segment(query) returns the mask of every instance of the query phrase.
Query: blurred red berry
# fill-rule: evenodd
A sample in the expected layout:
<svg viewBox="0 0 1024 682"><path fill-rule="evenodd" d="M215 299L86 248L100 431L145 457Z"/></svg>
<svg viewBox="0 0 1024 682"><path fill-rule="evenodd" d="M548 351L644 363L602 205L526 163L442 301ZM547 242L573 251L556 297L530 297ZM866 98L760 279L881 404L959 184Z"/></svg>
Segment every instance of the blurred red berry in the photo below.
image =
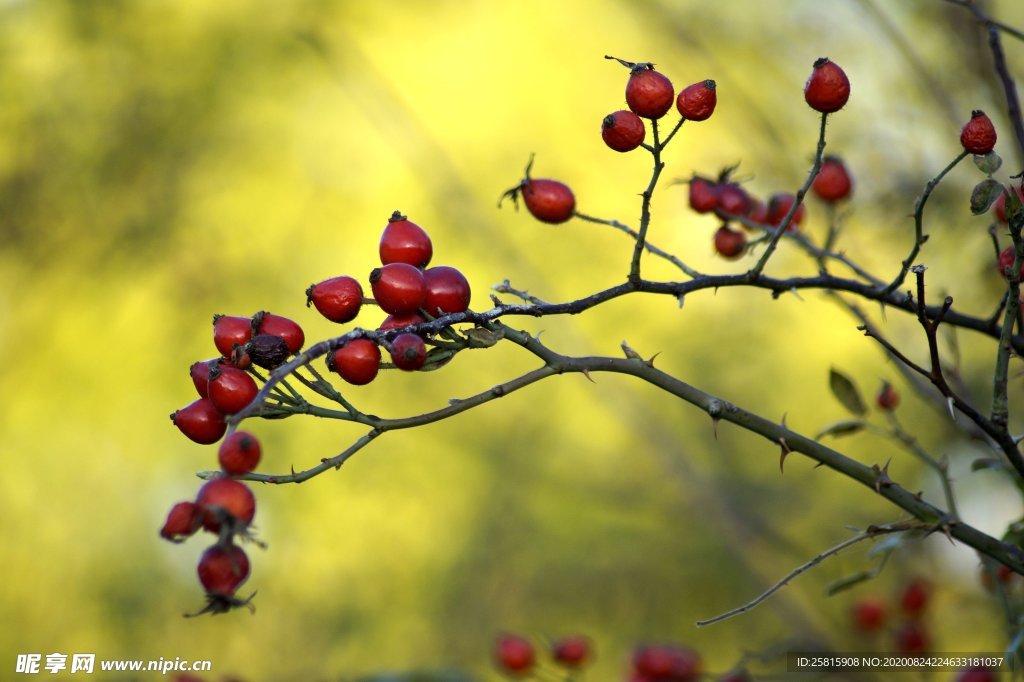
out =
<svg viewBox="0 0 1024 682"><path fill-rule="evenodd" d="M720 255L728 259L734 259L740 257L744 252L746 248L747 238L745 233L735 230L723 225L715 232L713 241L716 252Z"/></svg>
<svg viewBox="0 0 1024 682"><path fill-rule="evenodd" d="M244 528L251 524L255 513L255 499L249 488L242 482L229 478L215 478L204 484L197 494L196 503L203 512L203 528L213 533L219 533L223 523L228 522L232 527L240 526Z"/></svg>
<svg viewBox="0 0 1024 682"><path fill-rule="evenodd" d="M894 643L897 653L904 654L913 654L922 653L928 651L930 647L930 639L926 631L921 623L917 621L908 621L901 626L894 634Z"/></svg>
<svg viewBox="0 0 1024 682"><path fill-rule="evenodd" d="M576 635L563 638L555 642L552 646L552 657L558 663L569 668L578 668L588 663L591 656L591 644L589 638L581 635Z"/></svg>
<svg viewBox="0 0 1024 682"><path fill-rule="evenodd" d="M379 247L379 253L382 265L386 265L390 263L404 263L420 268L425 268L432 258L432 243L426 232L418 225L410 221L398 211L394 211L382 234Z"/></svg>
<svg viewBox="0 0 1024 682"><path fill-rule="evenodd" d="M227 597L233 595L239 586L248 578L250 571L249 559L240 547L233 545L227 546L215 545L208 548L201 557L197 569L199 579L204 588L209 594Z"/></svg>
<svg viewBox="0 0 1024 682"><path fill-rule="evenodd" d="M253 471L257 466L261 457L261 447L257 438L248 432L242 431L235 431L221 442L218 452L218 461L224 472L230 475L242 475Z"/></svg>
<svg viewBox="0 0 1024 682"><path fill-rule="evenodd" d="M201 525L201 514L198 506L193 502L179 502L172 507L160 532L161 537L174 542L180 542L195 533Z"/></svg>
<svg viewBox="0 0 1024 682"><path fill-rule="evenodd" d="M773 227L779 227L790 210L796 201L796 197L791 194L782 192L774 194L769 198L767 216L767 224ZM786 231L796 231L799 227L803 220L805 215L805 205L801 203L797 209Z"/></svg>
<svg viewBox="0 0 1024 682"><path fill-rule="evenodd" d="M881 409L887 411L892 411L898 406L900 399L899 392L888 382L884 382L876 397L876 405Z"/></svg>
<svg viewBox="0 0 1024 682"><path fill-rule="evenodd" d="M812 191L822 200L831 203L847 198L851 194L853 185L851 177L844 163L838 156L825 156L822 165L811 186Z"/></svg>
<svg viewBox="0 0 1024 682"><path fill-rule="evenodd" d="M528 674L535 664L535 652L532 644L524 638L514 634L505 634L498 637L495 646L494 654L496 664L500 670L510 675L519 676Z"/></svg>
<svg viewBox="0 0 1024 682"><path fill-rule="evenodd" d="M701 121L708 119L713 113L717 103L716 84L714 80L708 79L688 86L679 93L676 103L679 112L686 120Z"/></svg>
<svg viewBox="0 0 1024 682"><path fill-rule="evenodd" d="M750 210L751 204L751 199L745 190L739 184L728 182L718 183L716 188L717 194L717 205L716 210L725 217L738 216L746 216Z"/></svg>
<svg viewBox="0 0 1024 682"><path fill-rule="evenodd" d="M689 182L689 204L691 209L698 213L707 213L715 210L718 205L718 187L716 183L705 178L694 176Z"/></svg>
<svg viewBox="0 0 1024 682"><path fill-rule="evenodd" d="M877 597L867 597L858 601L853 605L852 614L852 626L860 632L869 633L878 631L886 624L887 610L885 602Z"/></svg>
<svg viewBox="0 0 1024 682"><path fill-rule="evenodd" d="M990 119L983 111L976 110L971 113L971 119L963 126L960 138L961 144L967 152L977 155L984 155L990 153L993 149L997 139L996 131Z"/></svg>
<svg viewBox="0 0 1024 682"><path fill-rule="evenodd" d="M633 665L635 672L645 677L655 680L664 680L674 682L690 682L699 679L701 674L701 663L699 654L695 651L686 647L675 645L646 645L637 649L633 658Z"/></svg>
<svg viewBox="0 0 1024 682"><path fill-rule="evenodd" d="M907 616L915 618L919 617L927 605L931 594L931 587L929 583L921 578L914 578L905 586L900 599L901 608Z"/></svg>
<svg viewBox="0 0 1024 682"><path fill-rule="evenodd" d="M954 679L954 682L995 682L996 678L996 673L991 669L980 665L966 668L959 671Z"/></svg>
<svg viewBox="0 0 1024 682"><path fill-rule="evenodd" d="M812 72L805 86L805 99L808 105L821 113L831 113L839 110L847 103L850 93L850 83L843 69L827 58L823 57L815 61Z"/></svg>

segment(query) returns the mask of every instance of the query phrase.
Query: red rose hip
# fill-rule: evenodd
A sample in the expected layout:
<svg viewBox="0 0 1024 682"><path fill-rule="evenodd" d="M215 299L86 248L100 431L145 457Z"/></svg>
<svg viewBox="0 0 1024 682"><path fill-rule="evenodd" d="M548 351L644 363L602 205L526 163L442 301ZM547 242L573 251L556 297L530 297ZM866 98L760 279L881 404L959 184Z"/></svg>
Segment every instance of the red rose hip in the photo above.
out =
<svg viewBox="0 0 1024 682"><path fill-rule="evenodd" d="M1003 191L996 200L993 205L993 210L998 221L1004 223L1008 222L1006 210L1007 193ZM1006 191L1013 191L1017 196L1019 201L1024 205L1024 188L1019 185L1012 186Z"/></svg>
<svg viewBox="0 0 1024 682"><path fill-rule="evenodd" d="M552 647L552 658L559 664L568 668L578 668L586 664L590 656L591 645L587 637L579 635L564 638L555 642Z"/></svg>
<svg viewBox="0 0 1024 682"><path fill-rule="evenodd" d="M381 332L405 327L426 322L426 319L418 313L414 313L406 315L390 315L382 322L378 328Z"/></svg>
<svg viewBox="0 0 1024 682"><path fill-rule="evenodd" d="M405 263L390 263L372 271L369 278L373 294L378 306L386 312L399 315L414 313L420 309L425 302L426 294L425 280L422 271L415 267Z"/></svg>
<svg viewBox="0 0 1024 682"><path fill-rule="evenodd" d="M853 185L851 177L842 160L834 156L826 156L818 173L812 183L811 189L822 200L831 203L847 198L851 194Z"/></svg>
<svg viewBox="0 0 1024 682"><path fill-rule="evenodd" d="M993 149L997 139L996 131L989 117L979 109L972 112L971 118L963 127L960 138L961 144L967 152L977 155L984 155L990 153Z"/></svg>
<svg viewBox="0 0 1024 682"><path fill-rule="evenodd" d="M771 196L768 203L767 222L771 227L779 227L790 210L796 201L796 197L792 194L781 192ZM801 203L795 212L786 231L796 231L802 222L805 215L805 205Z"/></svg>
<svg viewBox="0 0 1024 682"><path fill-rule="evenodd" d="M717 202L716 211L727 216L745 216L749 211L751 203L750 197L742 187L735 183L729 182L717 184Z"/></svg>
<svg viewBox="0 0 1024 682"><path fill-rule="evenodd" d="M251 318L239 316L213 315L213 328L214 342L219 352L225 357L230 357L234 345L243 345L252 338L252 327Z"/></svg>
<svg viewBox="0 0 1024 682"><path fill-rule="evenodd" d="M216 366L210 369L208 386L209 398L217 410L224 414L234 414L241 411L251 403L258 393L258 388L253 378L245 372L230 366Z"/></svg>
<svg viewBox="0 0 1024 682"><path fill-rule="evenodd" d="M250 573L250 566L248 558L242 549L235 545L224 546L215 545L208 548L201 557L196 570L201 584L209 594L229 598L248 577Z"/></svg>
<svg viewBox="0 0 1024 682"><path fill-rule="evenodd" d="M376 376L379 370L381 356L380 349L372 340L360 338L351 341L328 355L328 369L336 372L347 382L354 385L364 385L370 383Z"/></svg>
<svg viewBox="0 0 1024 682"><path fill-rule="evenodd" d="M261 311L252 317L253 335L265 334L278 337L284 340L290 354L298 353L304 344L305 339L303 330L296 322L288 318L265 311Z"/></svg>
<svg viewBox="0 0 1024 682"><path fill-rule="evenodd" d="M185 436L199 444L211 444L217 442L224 434L226 430L226 425L223 414L217 410L210 398L200 398L172 414L171 419L174 424Z"/></svg>
<svg viewBox="0 0 1024 682"><path fill-rule="evenodd" d="M841 109L847 103L850 93L850 83L844 71L837 64L824 57L815 61L811 75L806 83L804 91L807 104L817 111L824 113L832 113Z"/></svg>
<svg viewBox="0 0 1024 682"><path fill-rule="evenodd" d="M886 603L877 597L868 597L862 599L854 604L851 616L853 627L857 630L864 633L877 632L884 627L887 615Z"/></svg>
<svg viewBox="0 0 1024 682"><path fill-rule="evenodd" d="M691 85L685 88L679 93L676 103L679 112L686 120L701 121L708 119L713 113L717 103L716 84L714 80L708 79Z"/></svg>
<svg viewBox="0 0 1024 682"><path fill-rule="evenodd" d="M233 526L238 525L246 527L252 522L255 512L255 499L248 487L241 482L230 478L215 478L204 484L198 492L196 502L203 514L203 527L210 532L219 533L222 523L227 522Z"/></svg>
<svg viewBox="0 0 1024 682"><path fill-rule="evenodd" d="M625 97L629 109L639 116L650 119L658 119L665 115L672 105L674 97L674 90L671 82L666 76L654 70L652 64L638 64L633 66L630 78L626 85Z"/></svg>
<svg viewBox="0 0 1024 682"><path fill-rule="evenodd" d="M747 240L745 233L730 228L726 226L722 226L715 233L713 242L716 252L720 255L728 259L735 259L741 256L745 252Z"/></svg>
<svg viewBox="0 0 1024 682"><path fill-rule="evenodd" d="M196 532L201 524L202 517L198 506L193 502L179 502L172 507L160 532L161 537L176 543L181 542Z"/></svg>
<svg viewBox="0 0 1024 682"><path fill-rule="evenodd" d="M545 223L556 224L568 221L572 216L575 209L575 198L568 186L558 181L550 179L531 179L526 182L521 191L523 199L530 213L537 219Z"/></svg>
<svg viewBox="0 0 1024 682"><path fill-rule="evenodd" d="M312 285L306 290L307 300L307 306L312 305L328 320L338 323L346 323L354 319L358 314L363 301L363 291L359 282L354 278L347 276L339 276Z"/></svg>
<svg viewBox="0 0 1024 682"><path fill-rule="evenodd" d="M430 315L435 317L450 313L462 312L468 309L471 297L471 291L469 283L461 272L455 268L448 266L436 266L425 270L424 275L426 294L424 308Z"/></svg>
<svg viewBox="0 0 1024 682"><path fill-rule="evenodd" d="M407 371L416 371L423 367L426 361L426 346L422 337L413 333L404 333L397 336L391 343L391 356L393 364L399 369Z"/></svg>
<svg viewBox="0 0 1024 682"><path fill-rule="evenodd" d="M698 213L707 213L715 210L718 205L718 189L717 184L705 178L694 176L689 183L689 196L688 198L691 209Z"/></svg>
<svg viewBox="0 0 1024 682"><path fill-rule="evenodd" d="M382 265L386 265L390 263L404 263L423 269L430 261L432 257L432 243L426 232L418 225L410 221L400 211L395 211L389 219L388 224L383 231L379 247L379 253Z"/></svg>
<svg viewBox="0 0 1024 682"><path fill-rule="evenodd" d="M528 640L517 635L506 634L499 637L496 642L494 653L497 666L506 673L514 675L525 675L533 668L535 661L535 654L533 646Z"/></svg>
<svg viewBox="0 0 1024 682"><path fill-rule="evenodd" d="M639 116L628 110L620 110L606 116L602 123L602 138L609 148L619 152L627 152L637 148L643 143L645 136L645 126Z"/></svg>
<svg viewBox="0 0 1024 682"><path fill-rule="evenodd" d="M221 467L226 474L233 475L243 475L249 473L255 469L261 459L261 447L258 439L250 433L243 431L235 431L222 442L218 451L218 460Z"/></svg>

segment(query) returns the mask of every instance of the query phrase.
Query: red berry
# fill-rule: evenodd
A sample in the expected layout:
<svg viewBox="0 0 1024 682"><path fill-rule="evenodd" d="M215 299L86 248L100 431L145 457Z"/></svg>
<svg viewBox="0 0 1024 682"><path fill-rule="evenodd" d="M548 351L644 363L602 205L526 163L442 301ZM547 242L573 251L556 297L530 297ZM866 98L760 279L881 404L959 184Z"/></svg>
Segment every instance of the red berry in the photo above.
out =
<svg viewBox="0 0 1024 682"><path fill-rule="evenodd" d="M707 213L716 209L718 205L718 188L717 184L707 179L695 175L689 182L689 204L692 210L698 213Z"/></svg>
<svg viewBox="0 0 1024 682"><path fill-rule="evenodd" d="M884 382L876 398L876 404L881 410L890 411L894 409L898 406L900 398L896 389L888 382Z"/></svg>
<svg viewBox="0 0 1024 682"><path fill-rule="evenodd" d="M929 600L931 588L928 582L920 578L914 578L906 586L901 596L901 606L904 613L910 617L918 617L923 611Z"/></svg>
<svg viewBox="0 0 1024 682"><path fill-rule="evenodd" d="M550 179L528 179L521 187L521 194L528 210L537 219L546 223L557 224L565 222L571 218L575 209L575 198L569 187L558 181Z"/></svg>
<svg viewBox="0 0 1024 682"><path fill-rule="evenodd" d="M197 569L199 580L208 594L230 597L248 577L250 572L250 566L248 558L240 547L233 545L227 546L215 545L208 548L201 557Z"/></svg>
<svg viewBox="0 0 1024 682"><path fill-rule="evenodd" d="M357 316L363 301L363 291L359 282L350 276L338 276L310 286L306 291L308 307L311 303L327 320L338 323L346 323L352 320Z"/></svg>
<svg viewBox="0 0 1024 682"><path fill-rule="evenodd" d="M747 240L745 233L731 229L727 226L723 225L716 232L714 236L714 247L718 254L729 259L735 259L742 255L745 251Z"/></svg>
<svg viewBox="0 0 1024 682"><path fill-rule="evenodd" d="M354 385L365 385L372 381L378 374L381 356L380 350L372 340L360 338L349 342L328 356L328 369L336 372L347 382Z"/></svg>
<svg viewBox="0 0 1024 682"><path fill-rule="evenodd" d="M172 507L160 532L161 537L174 542L181 542L196 532L201 524L201 515L198 506L192 502L179 502Z"/></svg>
<svg viewBox="0 0 1024 682"><path fill-rule="evenodd" d="M189 369L190 376L197 391L200 397L204 398L208 398L208 383L210 370L216 366L225 364L223 358L215 358L210 360L198 361L192 364Z"/></svg>
<svg viewBox="0 0 1024 682"><path fill-rule="evenodd" d="M812 184L811 188L818 197L827 202L835 202L848 197L852 190L852 180L844 164L840 158L833 156L826 156L820 169Z"/></svg>
<svg viewBox="0 0 1024 682"><path fill-rule="evenodd" d="M587 637L579 635L564 638L554 643L552 647L552 657L558 663L569 668L578 668L587 663L591 653L591 646L590 641Z"/></svg>
<svg viewBox="0 0 1024 682"><path fill-rule="evenodd" d="M679 93L676 103L679 112L686 120L701 121L708 119L713 113L717 103L716 84L714 80L708 79L688 86Z"/></svg>
<svg viewBox="0 0 1024 682"><path fill-rule="evenodd" d="M403 315L390 315L382 322L378 328L381 332L405 327L426 322L426 319L418 313Z"/></svg>
<svg viewBox="0 0 1024 682"><path fill-rule="evenodd" d="M671 82L666 76L654 70L650 64L639 64L633 67L632 72L626 87L625 96L629 109L639 116L651 119L658 119L665 115L672 105L674 97L674 90Z"/></svg>
<svg viewBox="0 0 1024 682"><path fill-rule="evenodd" d="M246 372L230 366L218 366L211 368L208 386L209 398L217 410L224 414L234 414L244 409L254 400L259 390L254 379Z"/></svg>
<svg viewBox="0 0 1024 682"><path fill-rule="evenodd" d="M628 152L640 146L645 138L645 127L639 116L628 110L620 110L606 116L602 123L602 138L609 148L619 152Z"/></svg>
<svg viewBox="0 0 1024 682"><path fill-rule="evenodd" d="M880 630L885 624L887 611L885 602L876 597L867 597L854 604L852 614L853 627L860 632L868 633Z"/></svg>
<svg viewBox="0 0 1024 682"><path fill-rule="evenodd" d="M1010 245L1000 252L998 258L998 271L1005 279L1007 271L1011 268L1015 259L1015 251L1013 245ZM1024 263L1022 263L1021 272L1021 279L1024 280Z"/></svg>
<svg viewBox="0 0 1024 682"><path fill-rule="evenodd" d="M170 415L172 421L181 431L188 438L200 444L211 444L217 442L224 434L226 430L226 425L223 414L217 410L210 398L200 398Z"/></svg>
<svg viewBox="0 0 1024 682"><path fill-rule="evenodd" d="M284 340L290 354L298 353L304 344L305 339L303 331L299 325L291 319L263 311L253 316L252 323L255 335L264 334L278 337Z"/></svg>
<svg viewBox="0 0 1024 682"><path fill-rule="evenodd" d="M959 671L954 679L954 682L995 682L996 678L994 671L984 666L979 665L966 668Z"/></svg>
<svg viewBox="0 0 1024 682"><path fill-rule="evenodd" d="M471 296L471 291L469 283L461 272L455 268L448 266L436 266L425 271L424 275L426 294L424 308L431 316L439 316L449 313L463 312L468 309Z"/></svg>
<svg viewBox="0 0 1024 682"><path fill-rule="evenodd" d="M699 679L701 674L701 663L699 655L694 650L684 647L672 645L647 645L638 649L634 654L633 665L636 672L645 677L657 680L669 680L673 682L691 682Z"/></svg>
<svg viewBox="0 0 1024 682"><path fill-rule="evenodd" d="M233 475L244 475L254 470L260 461L261 455L261 446L256 437L246 431L235 431L226 438L220 445L218 453L218 460L221 467L226 474Z"/></svg>
<svg viewBox="0 0 1024 682"><path fill-rule="evenodd" d="M1000 194L994 203L993 207L997 220L1004 223L1008 222L1006 211L1006 192ZM1019 200L1024 204L1024 187L1020 186L1011 186L1012 189L1016 194Z"/></svg>
<svg viewBox="0 0 1024 682"><path fill-rule="evenodd" d="M214 342L218 350L224 357L230 357L234 344L243 345L251 339L252 331L251 318L238 316L215 315L213 319L213 326Z"/></svg>
<svg viewBox="0 0 1024 682"><path fill-rule="evenodd" d="M210 532L218 533L223 522L227 521L232 527L239 526L246 527L252 522L255 512L255 499L249 488L241 482L230 478L215 478L204 484L198 492L196 502L203 512L203 527Z"/></svg>
<svg viewBox="0 0 1024 682"><path fill-rule="evenodd" d="M496 641L494 653L497 666L504 672L513 675L525 675L531 670L535 662L535 655L533 645L526 639L517 635L506 634L500 636Z"/></svg>
<svg viewBox="0 0 1024 682"><path fill-rule="evenodd" d="M1011 569L1004 565L999 565L995 572L999 583L1005 586L1009 584L1017 574ZM982 565L980 575L981 581L983 586L987 591L991 592L995 591L995 584L991 572L984 566Z"/></svg>
<svg viewBox="0 0 1024 682"><path fill-rule="evenodd" d="M980 110L974 110L971 115L971 119L963 126L960 138L961 143L965 150L976 155L984 155L990 153L994 148L997 138L996 130L988 116Z"/></svg>
<svg viewBox="0 0 1024 682"><path fill-rule="evenodd" d="M797 199L794 195L787 193L777 193L769 197L767 217L767 224L773 227L779 227ZM786 231L796 231L802 222L805 215L805 205L801 203L797 209Z"/></svg>
<svg viewBox="0 0 1024 682"><path fill-rule="evenodd" d="M386 265L390 263L404 263L420 268L426 267L432 257L432 243L426 232L416 224L410 221L398 211L395 211L389 219L388 224L383 231L379 247L379 253L382 264Z"/></svg>
<svg viewBox="0 0 1024 682"><path fill-rule="evenodd" d="M805 99L809 106L822 113L831 113L839 110L847 103L850 93L850 82L842 69L827 58L823 57L815 61L812 72L805 86Z"/></svg>
<svg viewBox="0 0 1024 682"><path fill-rule="evenodd" d="M751 204L750 196L737 183L725 182L717 184L717 203L716 212L722 214L726 217L733 216L746 216L749 211Z"/></svg>
<svg viewBox="0 0 1024 682"><path fill-rule="evenodd" d="M404 333L397 336L391 343L391 356L393 364L398 368L407 371L417 371L426 363L426 346L422 337L413 333Z"/></svg>
<svg viewBox="0 0 1024 682"><path fill-rule="evenodd" d="M747 217L751 222L759 224L767 224L768 216L768 207L766 203L757 199L751 198L750 201L750 206L748 210Z"/></svg>
<svg viewBox="0 0 1024 682"><path fill-rule="evenodd" d="M910 621L903 624L895 633L895 648L898 653L903 654L914 654L926 652L930 646L929 636L923 626L918 621Z"/></svg>
<svg viewBox="0 0 1024 682"><path fill-rule="evenodd" d="M405 263L390 263L372 271L369 278L374 297L379 307L388 313L400 315L413 313L419 310L425 303L426 291L425 281L422 271L415 267Z"/></svg>

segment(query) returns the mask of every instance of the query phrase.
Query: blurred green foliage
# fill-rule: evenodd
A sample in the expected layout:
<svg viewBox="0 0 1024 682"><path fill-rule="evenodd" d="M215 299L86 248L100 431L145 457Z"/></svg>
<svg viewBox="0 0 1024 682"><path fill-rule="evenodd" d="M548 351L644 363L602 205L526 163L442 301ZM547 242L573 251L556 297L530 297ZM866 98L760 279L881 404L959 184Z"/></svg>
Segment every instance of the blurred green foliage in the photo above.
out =
<svg viewBox="0 0 1024 682"><path fill-rule="evenodd" d="M710 76L718 81L719 110L709 122L685 126L668 154L667 181L735 164L756 194L797 187L807 169L818 127L800 92L813 59L827 53L851 75L854 98L829 126L829 151L844 155L858 182L843 246L885 277L910 247L912 202L923 183L958 152L958 127L975 107L992 113L1010 169L1019 168L984 44L964 11L938 2L736 3L587 1L385 3L121 0L10 1L0 5L0 388L7 401L0 417L2 551L0 676L9 676L17 653L93 652L102 658L210 658L215 673L253 680L350 678L375 671L456 667L487 678L492 637L504 629L544 638L584 631L600 652L593 679L615 679L636 642L676 640L698 647L713 670L727 670L739 656L801 635L856 651L876 644L854 639L844 622L850 596L823 597L826 583L865 568L867 546L832 559L748 615L699 631L692 623L750 599L794 566L849 535L846 526L889 521L899 516L865 491L793 456L780 477L777 448L698 413L624 377L558 377L442 424L382 437L343 468L298 487L257 488L259 532L271 547L252 556L257 613L183 620L202 600L193 570L204 540L170 547L155 535L169 506L198 489L192 472L214 467L214 450L186 442L167 422L167 413L193 399L187 366L211 355L209 317L267 309L299 319L313 341L338 332L303 306L308 284L344 272L366 279L386 217L399 208L432 233L436 263L457 265L475 286L473 308L489 308L487 287L506 278L549 301L575 298L623 279L631 250L623 236L586 223L547 228L495 202L536 152L535 174L568 181L586 213L633 222L649 171L647 154L612 154L598 139L600 119L623 104L624 71L602 55L654 61L679 87ZM845 415L827 390L830 365L847 372L868 395L897 372L825 296L811 292L774 301L764 292L732 289L690 297L681 311L671 299L629 297L573 319L516 320L565 353L617 354L621 339L688 382L810 434ZM966 199L977 172L962 166L936 194L929 210L930 291L951 291L968 311L986 315L1000 295L984 218L970 218ZM869 589L890 594L910 572L948 580L933 608L938 649L994 651L1003 645L998 619L976 585L975 557L938 540L907 547ZM439 373L387 376L350 394L365 411L392 416L412 414L473 393L535 366L521 351L502 347L463 355ZM953 458L967 519L993 532L1022 510L991 473L966 474L972 451L933 409L905 395L903 416L934 452ZM714 220L687 212L684 187L663 183L655 197L651 240L704 271L740 271L710 255ZM268 472L302 468L344 448L357 434L340 424L297 419L257 424ZM934 495L938 487L915 462L870 433L839 442L864 463L892 461L894 478ZM992 347L962 334L962 367L968 386L984 396ZM912 321L891 313L883 324L893 340L920 353L921 336ZM813 264L784 248L770 270L814 273ZM823 235L826 212L812 204L808 230ZM1014 2L999 2L994 13L1022 24ZM675 277L665 264L646 260L651 277ZM1011 64L1024 74L1021 46L1010 44Z"/></svg>

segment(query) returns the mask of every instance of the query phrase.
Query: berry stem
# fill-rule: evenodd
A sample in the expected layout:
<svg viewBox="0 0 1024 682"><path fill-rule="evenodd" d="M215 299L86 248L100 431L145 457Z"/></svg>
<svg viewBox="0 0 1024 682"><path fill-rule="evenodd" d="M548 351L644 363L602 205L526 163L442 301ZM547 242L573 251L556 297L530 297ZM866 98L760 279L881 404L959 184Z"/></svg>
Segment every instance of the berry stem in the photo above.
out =
<svg viewBox="0 0 1024 682"><path fill-rule="evenodd" d="M927 183L922 193L915 202L914 218L915 230L915 239L908 257L902 261L902 266L900 272L894 280L882 291L883 295L887 295L893 292L902 285L922 246L927 240L927 236L923 234L923 215L925 206L932 192L946 175L970 153L963 149L960 154L936 176Z"/></svg>
<svg viewBox="0 0 1024 682"><path fill-rule="evenodd" d="M680 129L686 120L684 117L680 117L679 121L675 125L670 133L665 138L661 145L662 150L665 148Z"/></svg>
<svg viewBox="0 0 1024 682"><path fill-rule="evenodd" d="M821 117L819 134L814 161L811 169L805 181L795 194L795 199L779 226L775 228L767 247L757 263L748 271L747 276L752 282L759 279L768 261L776 249L779 242L788 229L807 192L817 175L822 165L826 143L825 135L828 113L822 113Z"/></svg>
<svg viewBox="0 0 1024 682"><path fill-rule="evenodd" d="M666 260L674 265L691 278L698 278L703 276L702 274L687 265L679 258L661 249L645 240L644 243L644 248L651 253ZM639 241L639 234L634 230L628 226L616 220L611 220L603 219L583 214L577 211L573 215L579 219L585 221L612 227L628 235L635 240Z"/></svg>
<svg viewBox="0 0 1024 682"><path fill-rule="evenodd" d="M634 285L640 283L640 260L645 249L646 235L651 219L650 205L653 193L664 166L661 157L662 145L659 140L659 131L658 122L655 118L651 123L653 142L651 152L653 159L654 167L649 184L642 194L640 226L637 235L629 272L627 280Z"/></svg>
<svg viewBox="0 0 1024 682"><path fill-rule="evenodd" d="M1011 340L1014 326L1017 322L1020 312L1020 274L1024 261L1024 240L1021 235L1024 218L1019 211L1009 223L1009 230L1014 248L1014 261L1006 272L1007 290L1006 303L998 342L994 373L991 421L1008 435L1009 406L1007 388L1009 377L1009 363L1012 352Z"/></svg>

